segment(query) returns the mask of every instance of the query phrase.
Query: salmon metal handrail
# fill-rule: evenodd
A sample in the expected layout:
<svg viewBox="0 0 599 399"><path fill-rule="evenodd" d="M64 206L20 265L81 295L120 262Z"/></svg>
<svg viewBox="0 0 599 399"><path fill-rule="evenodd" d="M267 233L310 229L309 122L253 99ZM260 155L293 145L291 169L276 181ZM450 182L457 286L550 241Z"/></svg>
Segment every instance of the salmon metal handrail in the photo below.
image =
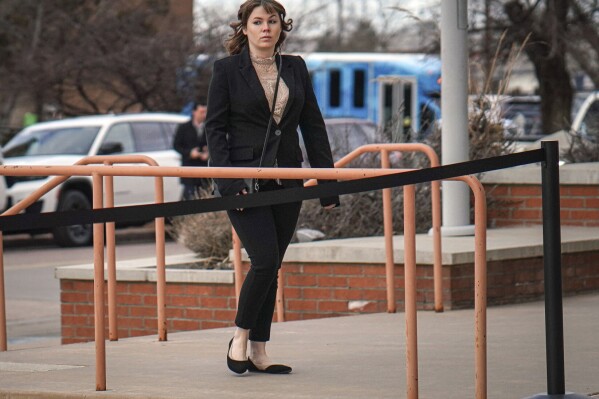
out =
<svg viewBox="0 0 599 399"><path fill-rule="evenodd" d="M308 178L346 180L387 175L398 171L386 169L315 169L271 168L260 169L252 168L180 168L152 166L148 167L114 166L87 166L75 165L68 167L54 167L50 166L38 167L0 167L0 174L13 175L48 175L53 173L63 176L92 176L94 190L93 197L93 208L97 209L103 207L103 177L125 175L163 177L167 176L204 177L220 177L229 178L248 177L293 179ZM476 399L486 399L486 252L486 205L483 188L479 181L470 175L453 179L467 182L475 194L475 309ZM96 350L96 390L106 390L106 369L103 320L104 256L103 223L94 223L94 310L97 321L95 328ZM415 263L415 257L412 261L409 254L406 263ZM1 248L0 244L0 266L3 266ZM411 298L410 307L415 306L415 298ZM414 245L410 243L410 251L415 251ZM413 228L407 232L412 235L415 230ZM407 217L407 222L411 221L414 217ZM408 185L408 191L414 188Z"/></svg>

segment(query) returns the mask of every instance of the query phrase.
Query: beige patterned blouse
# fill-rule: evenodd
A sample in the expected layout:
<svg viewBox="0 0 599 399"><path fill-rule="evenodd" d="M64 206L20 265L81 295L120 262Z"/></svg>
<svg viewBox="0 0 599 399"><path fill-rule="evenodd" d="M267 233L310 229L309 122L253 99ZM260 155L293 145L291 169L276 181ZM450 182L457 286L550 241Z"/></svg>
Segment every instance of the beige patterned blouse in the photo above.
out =
<svg viewBox="0 0 599 399"><path fill-rule="evenodd" d="M275 62L275 57L263 58L254 57L250 55L251 60L268 100L269 108L272 109L272 104L277 75L277 68ZM283 79L281 78L279 83L279 87L277 95L277 99L274 110L274 120L279 124L289 97L289 90Z"/></svg>

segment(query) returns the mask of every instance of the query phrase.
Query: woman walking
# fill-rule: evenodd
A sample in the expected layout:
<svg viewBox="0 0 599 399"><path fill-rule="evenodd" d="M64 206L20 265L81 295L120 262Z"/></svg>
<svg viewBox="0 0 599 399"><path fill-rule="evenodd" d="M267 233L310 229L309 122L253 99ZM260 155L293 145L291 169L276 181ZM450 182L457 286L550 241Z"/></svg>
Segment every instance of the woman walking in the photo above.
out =
<svg viewBox="0 0 599 399"><path fill-rule="evenodd" d="M287 19L284 7L276 0L247 0L239 8L238 19L230 24L233 32L225 43L229 56L215 62L209 92L206 127L211 166L226 167L301 167L302 157L297 130L300 127L311 167L326 168L333 167L331 151L323 119L318 107L305 62L299 57L280 54L287 33L292 29L292 19ZM241 289L235 323L237 327L227 353L227 365L233 372L241 374L247 371L280 374L292 372L290 366L274 363L266 353L266 343L269 339L276 298L278 272L285 252L293 236L302 202L227 211L229 218L248 254L251 265ZM255 188L243 179L216 179L218 191L222 196L245 195ZM259 191L268 191L304 185L302 180L276 180L260 180ZM328 210L339 205L339 197L321 198L321 205Z"/></svg>

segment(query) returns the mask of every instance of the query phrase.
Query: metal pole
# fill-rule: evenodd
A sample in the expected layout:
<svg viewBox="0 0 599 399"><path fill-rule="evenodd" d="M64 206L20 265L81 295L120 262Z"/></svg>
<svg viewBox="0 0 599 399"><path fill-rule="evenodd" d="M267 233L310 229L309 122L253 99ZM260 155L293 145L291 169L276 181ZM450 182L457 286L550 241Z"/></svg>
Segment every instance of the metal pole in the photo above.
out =
<svg viewBox="0 0 599 399"><path fill-rule="evenodd" d="M94 277L94 323L96 355L96 391L106 391L106 364L105 341L105 322L104 289L105 285L104 278L104 225L96 222L93 226ZM102 194L103 188L102 181L102 176L96 172L92 173L93 187L93 209L99 209L103 208L103 198Z"/></svg>
<svg viewBox="0 0 599 399"><path fill-rule="evenodd" d="M4 270L3 247L3 234L0 230L0 352L7 351L7 338L6 315L5 293Z"/></svg>
<svg viewBox="0 0 599 399"><path fill-rule="evenodd" d="M441 4L441 41L442 83L441 95L442 117L442 164L450 164L469 160L468 114L467 107L468 89L467 0L443 0ZM470 235L474 234L474 229L470 224L470 201L468 188L458 182L451 182L443 181L443 209L442 214L444 235Z"/></svg>
<svg viewBox="0 0 599 399"><path fill-rule="evenodd" d="M395 288L395 282L393 244L393 230L391 189L387 188L382 190L383 204L383 213L384 233L386 260L385 264L386 276L387 298L387 313L396 313ZM386 169L390 169L389 155L388 151L384 149L381 149L381 168Z"/></svg>
<svg viewBox="0 0 599 399"><path fill-rule="evenodd" d="M167 341L167 328L166 305L166 286L165 241L165 217L157 217L155 221L156 255L157 291L157 317L159 341ZM155 177L155 203L164 203L164 185L162 177Z"/></svg>
<svg viewBox="0 0 599 399"><path fill-rule="evenodd" d="M105 244L106 250L107 275L108 285L107 283L108 313L109 337L110 341L118 341L118 325L117 308L116 291L117 287L116 268L116 255L115 222L107 222L105 225L105 232L106 240ZM114 176L104 176L105 188L105 208L114 208ZM106 167L110 165L110 162L105 162Z"/></svg>
<svg viewBox="0 0 599 399"><path fill-rule="evenodd" d="M559 163L558 141L542 141L542 147L545 152L545 161L542 166L542 202L543 224L544 276L545 302L546 355L547 369L547 394L539 394L527 399L541 399L545 398L564 399L579 399L588 398L588 396L573 393L565 394L564 346L561 262L560 202Z"/></svg>
<svg viewBox="0 0 599 399"><path fill-rule="evenodd" d="M416 256L415 204L415 187L412 185L407 185L403 187L404 193L404 282L406 333L406 397L409 399L418 399L418 364L417 341L417 299Z"/></svg>
<svg viewBox="0 0 599 399"><path fill-rule="evenodd" d="M243 280L242 263L241 242L236 232L232 226L232 231L233 251L234 257L233 257L235 285L236 304L238 304L240 292Z"/></svg>
<svg viewBox="0 0 599 399"><path fill-rule="evenodd" d="M545 151L546 159L542 168L542 200L543 222L545 290L546 347L547 371L547 386L549 395L565 393L564 352L563 333L562 295L561 272L561 246L560 221L558 151L557 142L543 142L542 147Z"/></svg>

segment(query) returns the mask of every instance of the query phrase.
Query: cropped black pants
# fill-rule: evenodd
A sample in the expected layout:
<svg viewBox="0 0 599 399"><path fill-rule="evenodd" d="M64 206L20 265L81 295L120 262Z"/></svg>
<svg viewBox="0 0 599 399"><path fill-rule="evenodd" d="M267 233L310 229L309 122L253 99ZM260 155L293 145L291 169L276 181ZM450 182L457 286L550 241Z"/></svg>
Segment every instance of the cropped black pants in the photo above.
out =
<svg viewBox="0 0 599 399"><path fill-rule="evenodd" d="M294 234L301 207L301 202L294 202L285 204L228 211L228 216L248 255L251 263L250 269L242 285L235 323L238 327L250 330L249 339L253 341L265 342L270 340L270 333L276 300L278 270L280 269L284 254ZM280 188L271 182L261 187L261 191L274 190Z"/></svg>

